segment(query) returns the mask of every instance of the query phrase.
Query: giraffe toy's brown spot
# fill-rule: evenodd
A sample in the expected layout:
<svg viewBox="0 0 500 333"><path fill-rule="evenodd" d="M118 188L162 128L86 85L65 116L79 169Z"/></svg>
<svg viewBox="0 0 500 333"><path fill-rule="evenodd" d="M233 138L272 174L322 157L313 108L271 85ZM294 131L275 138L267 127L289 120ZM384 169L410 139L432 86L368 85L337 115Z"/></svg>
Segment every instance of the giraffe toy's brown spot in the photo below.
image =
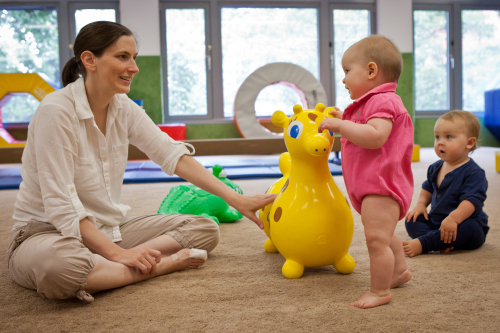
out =
<svg viewBox="0 0 500 333"><path fill-rule="evenodd" d="M289 179L287 179L287 180L283 187L281 191L282 194L288 186L289 182Z"/></svg>
<svg viewBox="0 0 500 333"><path fill-rule="evenodd" d="M317 117L318 117L317 115L313 113L309 113L308 116L313 122L315 122Z"/></svg>
<svg viewBox="0 0 500 333"><path fill-rule="evenodd" d="M274 214L274 218L275 222L278 222L282 215L282 208L280 207L278 207L275 212Z"/></svg>

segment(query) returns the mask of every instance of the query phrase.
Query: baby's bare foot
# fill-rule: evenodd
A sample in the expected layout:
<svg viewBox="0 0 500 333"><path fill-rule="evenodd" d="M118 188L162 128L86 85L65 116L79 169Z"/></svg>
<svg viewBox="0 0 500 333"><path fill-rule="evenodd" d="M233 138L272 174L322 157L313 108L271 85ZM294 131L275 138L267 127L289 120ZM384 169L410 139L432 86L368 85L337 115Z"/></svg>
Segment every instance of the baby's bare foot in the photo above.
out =
<svg viewBox="0 0 500 333"><path fill-rule="evenodd" d="M410 257L416 256L422 253L422 246L419 240L418 239L414 239L410 241L403 241L403 249L405 254Z"/></svg>
<svg viewBox="0 0 500 333"><path fill-rule="evenodd" d="M403 284L404 284L409 281L412 277L411 271L410 273L409 270L406 270L397 276L393 277L390 288L396 288Z"/></svg>
<svg viewBox="0 0 500 333"><path fill-rule="evenodd" d="M390 292L386 294L378 295L370 291L369 291L358 299L358 300L350 304L350 305L355 307L364 309L371 308L385 304L389 302L392 298L392 296Z"/></svg>
<svg viewBox="0 0 500 333"><path fill-rule="evenodd" d="M454 248L455 247L450 247L443 250L440 250L440 253L443 254L449 254Z"/></svg>

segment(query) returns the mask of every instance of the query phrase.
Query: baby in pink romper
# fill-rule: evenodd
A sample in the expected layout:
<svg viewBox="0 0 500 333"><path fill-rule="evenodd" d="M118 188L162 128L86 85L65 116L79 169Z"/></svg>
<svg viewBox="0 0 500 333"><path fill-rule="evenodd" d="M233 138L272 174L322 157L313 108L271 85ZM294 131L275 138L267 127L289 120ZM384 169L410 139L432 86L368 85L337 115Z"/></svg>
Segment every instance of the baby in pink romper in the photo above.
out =
<svg viewBox="0 0 500 333"><path fill-rule="evenodd" d="M413 192L413 177L411 167L411 158L413 146L413 127L411 118L395 91L402 67L402 58L400 52L393 43L383 36L372 35L352 45L343 55L342 66L345 73L344 84L354 102L347 107L343 113L339 110L330 112L336 118L328 118L320 124L319 131L328 130L341 134L342 150L342 168L348 195L355 210L361 214L370 260L370 273L371 277L370 290L350 305L360 308L369 308L388 303L392 297L390 290L411 280L411 274L407 268L401 240L394 232L398 221L404 217L409 208Z"/></svg>

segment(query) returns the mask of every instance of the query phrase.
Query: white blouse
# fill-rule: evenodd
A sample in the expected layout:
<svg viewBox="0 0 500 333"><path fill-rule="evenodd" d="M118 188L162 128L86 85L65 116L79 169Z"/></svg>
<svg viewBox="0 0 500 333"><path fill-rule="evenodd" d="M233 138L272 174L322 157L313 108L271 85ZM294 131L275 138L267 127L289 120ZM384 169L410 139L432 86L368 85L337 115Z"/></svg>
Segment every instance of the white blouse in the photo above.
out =
<svg viewBox="0 0 500 333"><path fill-rule="evenodd" d="M170 175L174 173L179 158L185 154L194 154L194 148L191 153L185 143L175 141L157 127L143 109L125 95L115 95L109 104L105 137L97 126L87 99L83 78L80 79L62 89L48 95L42 100L29 125L27 142L22 157L21 175L23 179L16 200L13 218L15 222L13 229L26 225L30 220L52 224L65 236L81 237L78 223L86 217L91 221L108 237L115 242L121 241L119 227L130 207L120 203L121 192L123 177L127 162L129 142L141 150L165 172Z"/></svg>

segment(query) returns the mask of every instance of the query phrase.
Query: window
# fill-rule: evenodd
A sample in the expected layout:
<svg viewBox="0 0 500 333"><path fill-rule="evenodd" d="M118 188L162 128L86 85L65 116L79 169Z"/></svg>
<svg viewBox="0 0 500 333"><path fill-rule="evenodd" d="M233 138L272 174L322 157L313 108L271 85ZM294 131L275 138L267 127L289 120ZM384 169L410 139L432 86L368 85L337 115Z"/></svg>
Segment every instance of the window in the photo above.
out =
<svg viewBox="0 0 500 333"><path fill-rule="evenodd" d="M18 9L14 7L0 9L0 73L36 73L46 75L47 79L59 84L60 78L59 43L57 10L52 7L37 7ZM28 122L38 106L39 102L29 94L13 94L2 108L2 117L4 123L18 123Z"/></svg>
<svg viewBox="0 0 500 333"><path fill-rule="evenodd" d="M116 22L116 9L77 9L75 12L75 36L79 34L77 33L86 25L93 22L100 21L105 21Z"/></svg>
<svg viewBox="0 0 500 333"><path fill-rule="evenodd" d="M344 77L344 72L341 63L342 57L347 48L361 39L371 34L370 17L370 10L366 9L333 9L333 26L334 42L333 47L334 51L334 72L335 94L335 105L343 111L352 101L342 81Z"/></svg>
<svg viewBox="0 0 500 333"><path fill-rule="evenodd" d="M448 11L444 10L417 10L413 12L414 24L414 54L415 76L415 109L418 111L436 111L434 110L446 111L450 109L449 72L449 66L448 47L449 43L448 24Z"/></svg>
<svg viewBox="0 0 500 333"><path fill-rule="evenodd" d="M207 101L207 64L210 65L210 59L206 58L205 19L205 8L191 8L189 9L166 9L166 42L167 66L168 104L169 116L204 116L208 115Z"/></svg>
<svg viewBox="0 0 500 333"><path fill-rule="evenodd" d="M318 13L316 8L226 8L221 9L222 74L223 78L224 117L233 117L233 105L236 94L243 81L255 70L269 63L278 62L289 62L300 66L306 69L319 79ZM290 88L285 85L275 85L265 89L259 94L255 112L259 116L269 116L280 107L285 111L292 112L292 108L295 103L302 104L299 96Z"/></svg>
<svg viewBox="0 0 500 333"><path fill-rule="evenodd" d="M484 111L484 92L491 89L500 88L500 59L498 55L500 51L500 5L470 5L466 2L456 1L449 5L431 4L423 4L424 1L416 0L414 6L414 55L415 77L415 101L416 117L431 117L438 116L452 109L460 109L475 112L480 118Z"/></svg>

